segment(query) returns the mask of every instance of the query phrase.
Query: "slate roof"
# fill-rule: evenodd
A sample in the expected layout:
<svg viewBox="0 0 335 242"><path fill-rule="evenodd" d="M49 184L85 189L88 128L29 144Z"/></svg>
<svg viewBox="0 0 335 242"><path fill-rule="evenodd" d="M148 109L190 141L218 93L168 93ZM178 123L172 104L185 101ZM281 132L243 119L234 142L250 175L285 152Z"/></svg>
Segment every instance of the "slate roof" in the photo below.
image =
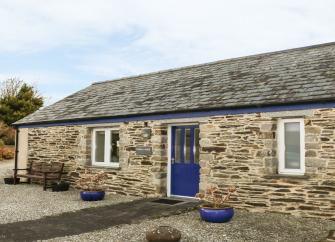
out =
<svg viewBox="0 0 335 242"><path fill-rule="evenodd" d="M218 109L268 105L273 105L330 100L335 100L335 42L324 44L287 50L237 58L157 72L114 80L94 83L90 86L32 114L20 120L14 124L23 124L71 120L146 114L169 113L185 111Z"/></svg>

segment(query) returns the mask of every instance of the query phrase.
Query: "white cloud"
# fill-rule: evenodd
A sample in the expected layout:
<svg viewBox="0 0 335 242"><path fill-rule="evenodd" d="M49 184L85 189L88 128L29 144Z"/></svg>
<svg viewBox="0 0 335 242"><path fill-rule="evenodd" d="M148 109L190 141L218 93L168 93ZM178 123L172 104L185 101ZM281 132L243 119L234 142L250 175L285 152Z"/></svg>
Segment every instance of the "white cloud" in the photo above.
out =
<svg viewBox="0 0 335 242"><path fill-rule="evenodd" d="M152 70L156 68L186 65L245 55L326 42L335 40L335 28L331 23L335 23L335 16L332 11L335 7L335 1L265 1L243 1L165 1L163 5L162 1L145 1L147 4L133 4L136 11L131 10L124 18L144 31L143 35L121 50L110 47L103 52L92 55L82 63L81 67L86 67L86 70L102 74L107 73L120 75L121 68L125 69L123 74L128 76L128 72L139 73ZM133 20L133 16L138 16ZM154 56L154 60L149 59Z"/></svg>
<svg viewBox="0 0 335 242"><path fill-rule="evenodd" d="M269 49L300 45L306 43L332 40L335 36L332 24L335 20L333 12L335 8L335 2L326 0L320 1L305 0L295 1L286 0L282 1L257 0L251 1L246 0L226 1L211 0L205 1L183 0L158 1L148 0L137 1L79 0L2 0L0 7L0 29L1 33L0 50L5 51L28 51L64 45L87 44L103 41L104 37L120 32L125 32L136 26L144 30L146 34L137 42L138 46L155 49L166 55L177 55L186 60L189 55L183 54L190 50L194 51L196 56L207 53L211 56L219 51L224 51L232 54L241 52L249 46L256 51L264 49L264 43Z"/></svg>
<svg viewBox="0 0 335 242"><path fill-rule="evenodd" d="M22 52L23 51L37 51L64 45L91 45L92 43L103 41L103 37L120 31L125 32L131 25L136 23L136 19L133 18L131 14L127 15L128 9L131 10L131 5L124 1L118 1L98 0L94 1L88 0L47 0L2 0L0 3L0 32L1 36L0 43L0 51Z"/></svg>
<svg viewBox="0 0 335 242"><path fill-rule="evenodd" d="M68 49L73 73L67 74L67 70L58 71L35 68L41 71L31 78L60 87L59 80L75 82L76 71L101 78L107 79L125 75L135 74L162 69L269 51L333 41L335 40L335 1L331 0L280 0L237 0L233 1L211 0L204 1L190 0L171 0L167 1L147 0L94 0L1 0L0 5L0 54L24 55L27 59L31 53L40 53L57 48ZM14 75L24 72L28 73L33 71L17 70ZM76 48L80 53L72 53L70 48ZM46 62L54 56L45 56ZM82 83L76 88L82 88Z"/></svg>

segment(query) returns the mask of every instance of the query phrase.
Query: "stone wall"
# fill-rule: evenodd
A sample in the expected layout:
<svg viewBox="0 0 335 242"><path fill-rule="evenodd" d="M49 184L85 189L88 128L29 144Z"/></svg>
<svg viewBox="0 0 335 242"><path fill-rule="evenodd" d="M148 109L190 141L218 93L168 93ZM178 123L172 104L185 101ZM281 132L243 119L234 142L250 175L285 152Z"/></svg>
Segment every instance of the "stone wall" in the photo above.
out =
<svg viewBox="0 0 335 242"><path fill-rule="evenodd" d="M201 151L201 182L200 186L202 190L210 184L216 184L224 191L229 185L235 185L238 190L232 201L234 206L251 210L261 211L270 210L302 216L335 218L335 139L334 135L335 125L335 109L330 109L315 110L311 115L305 117L305 154L306 172L305 176L285 176L277 175L277 151L276 132L278 118L263 114L251 114L217 117L211 117L208 121L200 123Z"/></svg>
<svg viewBox="0 0 335 242"><path fill-rule="evenodd" d="M277 123L279 114L269 115L269 113L234 115L204 118L199 121L200 129L200 164L201 168L200 189L202 190L210 184L216 184L224 191L228 185L235 185L238 191L232 200L234 206L256 211L274 211L302 216L335 218L335 109L321 109L319 110L309 110L305 115L305 148L306 174L302 176L282 176L277 174L277 144L276 137ZM67 178L74 184L84 169L90 169L93 173L104 169L109 175L107 186L109 191L132 195L145 196L157 196L166 194L167 180L168 147L167 126L161 121L118 123L120 134L120 168L93 168L90 162L91 146L91 126L64 126L41 128L30 128L28 138L29 146L28 161L63 161L69 174ZM135 147L152 147L152 155L138 155ZM151 130L151 137L146 139L143 135L143 130Z"/></svg>
<svg viewBox="0 0 335 242"><path fill-rule="evenodd" d="M157 122L134 122L120 124L119 128L120 136L119 148L120 152L120 168L100 168L91 166L91 137L92 127L82 126L61 126L42 128L33 128L29 129L29 145L28 162L34 161L43 162L59 161L65 163L65 171L70 174L65 178L75 184L80 175L87 169L94 173L104 170L108 175L107 190L113 192L125 194L144 196L155 196L166 193L167 153L167 127ZM152 155L136 155L136 147L152 147ZM142 132L145 129L150 129L152 137L148 138L143 137Z"/></svg>
<svg viewBox="0 0 335 242"><path fill-rule="evenodd" d="M58 127L36 128L30 128L28 132L28 163L33 162L64 162L66 171L69 171L79 164L85 164L88 157L87 147L89 135L88 129L83 126L56 126Z"/></svg>

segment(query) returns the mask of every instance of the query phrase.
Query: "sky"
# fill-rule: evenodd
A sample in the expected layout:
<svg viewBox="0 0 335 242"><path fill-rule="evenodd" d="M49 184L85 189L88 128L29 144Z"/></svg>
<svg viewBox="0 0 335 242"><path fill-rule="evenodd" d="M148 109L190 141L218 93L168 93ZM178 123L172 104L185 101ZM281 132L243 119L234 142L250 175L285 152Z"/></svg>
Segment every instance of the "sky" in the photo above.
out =
<svg viewBox="0 0 335 242"><path fill-rule="evenodd" d="M132 0L0 0L0 81L9 78L16 77L34 85L46 99L46 105L50 104L97 81L116 79L116 78L167 69L266 52L335 41L335 0L229 0Z"/></svg>

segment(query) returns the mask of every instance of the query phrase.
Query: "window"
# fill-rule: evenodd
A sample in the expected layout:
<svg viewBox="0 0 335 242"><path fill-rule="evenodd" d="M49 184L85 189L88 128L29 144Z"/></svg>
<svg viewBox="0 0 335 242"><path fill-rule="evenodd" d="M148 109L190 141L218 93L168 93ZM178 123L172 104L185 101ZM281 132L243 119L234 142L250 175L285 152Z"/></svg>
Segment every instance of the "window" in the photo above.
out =
<svg viewBox="0 0 335 242"><path fill-rule="evenodd" d="M172 157L173 163L182 163L186 164L195 163L199 164L199 135L200 131L197 125L187 125L183 126L176 126L172 127Z"/></svg>
<svg viewBox="0 0 335 242"><path fill-rule="evenodd" d="M195 156L194 154L195 163L199 163L200 158L199 153L199 143L200 137L199 139L200 130L199 128L195 128L195 132L194 137L195 141L194 142L194 152Z"/></svg>
<svg viewBox="0 0 335 242"><path fill-rule="evenodd" d="M190 128L185 128L185 139L184 152L185 156L184 161L186 163L190 163L191 157L191 150L190 146L191 144L190 139L191 133L190 135L191 131ZM193 149L192 150L193 152Z"/></svg>
<svg viewBox="0 0 335 242"><path fill-rule="evenodd" d="M290 174L303 175L305 171L305 167L304 136L304 119L283 119L278 121L278 148L279 170L279 174Z"/></svg>
<svg viewBox="0 0 335 242"><path fill-rule="evenodd" d="M98 166L104 166L119 167L119 133L116 129L106 128L104 129L93 129L92 138L92 164Z"/></svg>

